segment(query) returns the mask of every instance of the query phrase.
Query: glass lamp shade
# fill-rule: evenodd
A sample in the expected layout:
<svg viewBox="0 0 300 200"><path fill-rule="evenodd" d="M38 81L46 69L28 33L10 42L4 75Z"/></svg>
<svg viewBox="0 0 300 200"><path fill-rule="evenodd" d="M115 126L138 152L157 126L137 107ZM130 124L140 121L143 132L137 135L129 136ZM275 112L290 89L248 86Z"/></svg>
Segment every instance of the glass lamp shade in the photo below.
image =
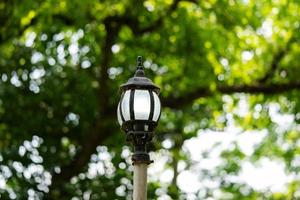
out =
<svg viewBox="0 0 300 200"><path fill-rule="evenodd" d="M123 92L117 109L118 121L121 126L126 123L145 122L145 124L149 123L156 124L159 119L161 111L161 106L159 98L156 92L151 90L143 89L131 89Z"/></svg>

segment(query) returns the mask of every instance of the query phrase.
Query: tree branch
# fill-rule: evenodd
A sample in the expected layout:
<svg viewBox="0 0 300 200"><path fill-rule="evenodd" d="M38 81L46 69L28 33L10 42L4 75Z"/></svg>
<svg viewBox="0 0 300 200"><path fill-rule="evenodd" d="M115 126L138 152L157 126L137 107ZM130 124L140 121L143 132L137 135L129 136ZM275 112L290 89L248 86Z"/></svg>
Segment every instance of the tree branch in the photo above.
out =
<svg viewBox="0 0 300 200"><path fill-rule="evenodd" d="M274 73L276 69L278 69L279 64L280 62L286 54L286 49L282 49L278 51L273 58L271 63L269 71L260 79L258 81L259 83L263 83L267 81Z"/></svg>
<svg viewBox="0 0 300 200"><path fill-rule="evenodd" d="M110 135L106 133L110 130L111 132L112 128L107 124L111 124L109 122L105 123L114 117L114 109L110 104L108 100L110 96L110 80L107 72L112 56L111 46L113 45L120 29L120 27L106 20L104 21L106 32L106 37L102 47L102 60L100 61L99 74L98 80L99 86L96 92L97 97L99 104L99 117L97 118L94 126L83 142L82 149L81 151L70 165L74 169L72 173L69 171L66 173L71 174L66 176L66 178L70 178L74 175L78 173L85 165L90 159L90 155L94 152L96 147L104 140Z"/></svg>
<svg viewBox="0 0 300 200"><path fill-rule="evenodd" d="M197 89L196 88L193 92L187 93L182 96L176 96L178 97L171 96L164 98L161 99L164 107L177 108L185 106L191 103L196 99L201 97L205 97L212 96L217 93L225 94L242 93L246 93L255 94L262 93L267 95L283 93L284 92L296 89L296 90L300 90L300 80L295 82L286 83L268 84L246 85L235 85L231 86L221 85L217 86L217 88L215 92L211 91L208 87L201 87Z"/></svg>
<svg viewBox="0 0 300 200"><path fill-rule="evenodd" d="M285 47L279 50L274 56L271 62L270 68L266 74L260 79L257 81L260 83L264 83L269 79L272 77L275 72L279 67L280 62L285 56L288 52L290 48L291 43L295 41L295 38L293 37L291 37L288 41Z"/></svg>
<svg viewBox="0 0 300 200"><path fill-rule="evenodd" d="M112 23L108 20L104 20L105 27L106 31L106 36L102 46L102 60L100 61L99 74L97 79L99 86L96 92L97 97L99 104L99 109L98 116L94 124L86 135L82 142L80 150L72 161L68 165L62 166L60 174L53 174L51 187L50 192L46 197L46 199L53 199L53 195L57 195L61 196L63 192L61 188L63 183L67 182L71 178L76 175L79 174L89 161L91 154L95 152L96 147L109 137L110 137L116 128L112 126L111 120L114 119L114 112L115 108L111 106L108 100L110 95L110 86L109 79L107 71L112 57L111 47L115 41L118 35L120 28L117 24Z"/></svg>
<svg viewBox="0 0 300 200"><path fill-rule="evenodd" d="M166 10L165 15L161 16L152 24L146 27L134 26L129 26L136 36L141 35L148 32L152 32L156 30L162 26L163 24L163 19L167 16L171 15L178 7L179 3L184 1L189 2L191 2L197 4L198 2L198 0L174 0L167 11ZM136 22L134 23L138 24L140 23ZM136 18L135 20L137 20Z"/></svg>
<svg viewBox="0 0 300 200"><path fill-rule="evenodd" d="M111 23L115 23L119 25L120 26L125 25L129 27L131 29L135 36L139 36L144 34L147 33L155 31L163 25L163 19L167 16L171 14L177 9L180 2L185 1L195 3L199 2L196 0L174 0L170 6L166 11L164 15L161 16L157 19L150 25L145 27L142 27L139 22L137 17L128 16L127 12L125 12L125 14L121 16L112 16L107 18L106 20Z"/></svg>

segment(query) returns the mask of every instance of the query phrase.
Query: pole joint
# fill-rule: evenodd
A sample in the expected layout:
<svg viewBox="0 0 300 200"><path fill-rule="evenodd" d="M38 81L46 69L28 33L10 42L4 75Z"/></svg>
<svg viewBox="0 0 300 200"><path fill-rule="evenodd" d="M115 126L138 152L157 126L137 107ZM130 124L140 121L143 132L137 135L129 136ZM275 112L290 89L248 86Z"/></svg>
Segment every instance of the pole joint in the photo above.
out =
<svg viewBox="0 0 300 200"><path fill-rule="evenodd" d="M142 163L149 164L153 162L150 158L149 154L147 150L147 144L152 140L153 134L152 132L142 131L128 131L127 134L127 141L131 142L133 145L134 149L134 153L132 157L132 159L133 165L138 163Z"/></svg>

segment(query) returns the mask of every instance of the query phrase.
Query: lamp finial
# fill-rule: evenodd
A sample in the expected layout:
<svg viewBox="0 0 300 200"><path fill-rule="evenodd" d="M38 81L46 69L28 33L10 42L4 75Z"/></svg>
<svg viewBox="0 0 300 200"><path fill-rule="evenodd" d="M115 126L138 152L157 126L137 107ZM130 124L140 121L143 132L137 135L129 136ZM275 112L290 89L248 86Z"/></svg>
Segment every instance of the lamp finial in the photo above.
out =
<svg viewBox="0 0 300 200"><path fill-rule="evenodd" d="M135 76L140 77L144 77L145 76L144 69L142 63L142 56L138 56L137 59L137 69L135 73Z"/></svg>

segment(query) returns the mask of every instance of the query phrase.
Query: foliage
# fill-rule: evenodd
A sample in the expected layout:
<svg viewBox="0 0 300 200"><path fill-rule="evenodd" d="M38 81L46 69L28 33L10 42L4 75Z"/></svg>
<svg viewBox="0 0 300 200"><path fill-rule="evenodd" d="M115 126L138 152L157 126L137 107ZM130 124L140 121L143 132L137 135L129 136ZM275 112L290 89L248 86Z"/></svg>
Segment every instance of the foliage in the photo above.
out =
<svg viewBox="0 0 300 200"><path fill-rule="evenodd" d="M218 199L300 199L299 162L300 145L299 134L300 87L299 76L300 40L299 21L300 5L298 1L240 0L219 1L173 0L121 1L41 0L5 0L0 2L0 154L0 199L71 199L75 197L81 199L130 199L132 190L130 152L125 144L125 137L117 127L115 112L118 99L118 87L132 75L135 69L135 60L138 55L144 56L146 72L162 89L161 97L164 108L155 140L149 149L166 155L168 159L165 169L171 169L174 175L172 181L166 185L157 180L149 183L149 198L154 199L164 195L174 199L208 199L212 197ZM218 189L205 187L191 195L178 188L179 163L184 163L185 170L193 168L194 162L183 146L185 142L205 130L223 131L231 122L243 132L252 130L267 133L251 155L246 155L237 144L219 154L224 162L214 171L201 171L203 177L219 181ZM242 162L258 163L262 158L284 161L286 173L293 175L286 192L258 191L244 183L235 182L231 177L240 173ZM283 129L272 114L272 108L285 117L292 117L292 123ZM242 105L247 105L246 114L239 111ZM163 147L166 141L171 142L172 148ZM222 194L216 197L216 191Z"/></svg>

